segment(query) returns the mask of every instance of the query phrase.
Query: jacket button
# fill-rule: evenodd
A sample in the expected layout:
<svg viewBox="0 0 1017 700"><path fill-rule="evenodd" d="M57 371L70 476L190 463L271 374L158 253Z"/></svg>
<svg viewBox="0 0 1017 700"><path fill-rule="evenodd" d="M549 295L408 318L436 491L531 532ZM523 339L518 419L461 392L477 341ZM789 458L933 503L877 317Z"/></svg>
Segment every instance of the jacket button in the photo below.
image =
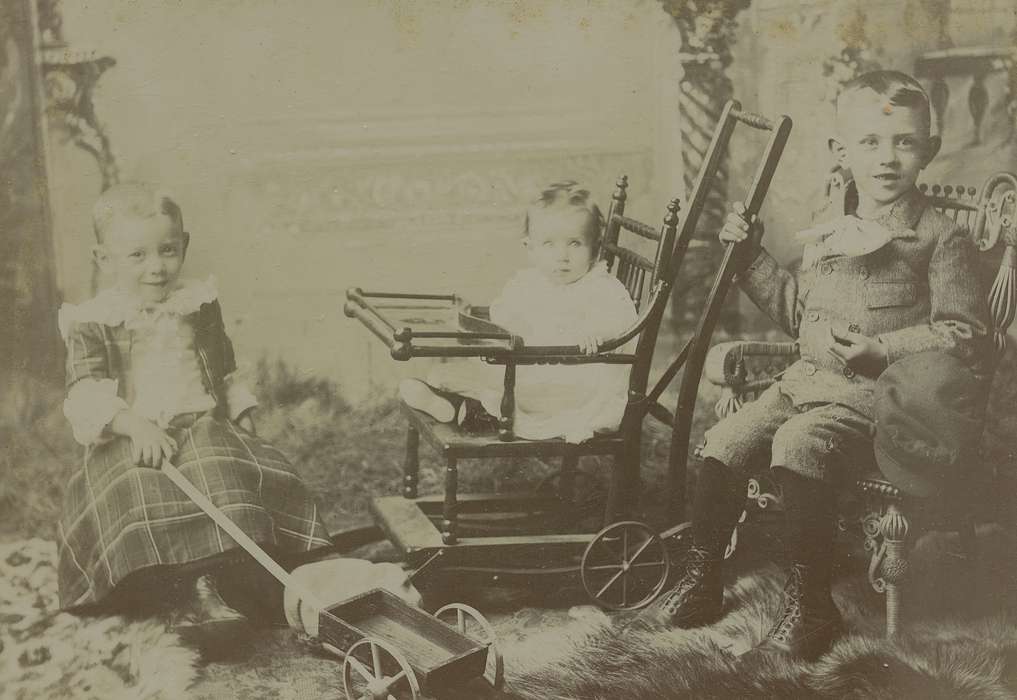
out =
<svg viewBox="0 0 1017 700"><path fill-rule="evenodd" d="M821 267L821 272L825 275L830 275L833 271L833 266L828 263L824 263Z"/></svg>
<svg viewBox="0 0 1017 700"><path fill-rule="evenodd" d="M845 367L843 370L843 374L846 378L850 379L854 377L855 376L855 372L849 367Z"/></svg>
<svg viewBox="0 0 1017 700"><path fill-rule="evenodd" d="M848 331L854 333L861 333L861 329L859 325L853 323L848 325Z"/></svg>
<svg viewBox="0 0 1017 700"><path fill-rule="evenodd" d="M815 322L820 320L820 316L819 311L813 310L808 312L808 320Z"/></svg>
<svg viewBox="0 0 1017 700"><path fill-rule="evenodd" d="M812 364L808 362L804 362L804 371L806 375L811 376L815 375L816 371L816 367Z"/></svg>
<svg viewBox="0 0 1017 700"><path fill-rule="evenodd" d="M862 266L859 269L859 273L862 279L868 279L869 275L869 272L867 268L868 267Z"/></svg>

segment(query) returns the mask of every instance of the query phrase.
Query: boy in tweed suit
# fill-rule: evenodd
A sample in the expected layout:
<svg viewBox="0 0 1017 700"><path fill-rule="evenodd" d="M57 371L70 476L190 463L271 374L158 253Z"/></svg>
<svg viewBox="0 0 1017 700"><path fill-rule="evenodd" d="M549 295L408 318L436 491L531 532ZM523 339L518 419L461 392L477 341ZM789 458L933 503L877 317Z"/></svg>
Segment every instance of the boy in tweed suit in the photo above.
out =
<svg viewBox="0 0 1017 700"><path fill-rule="evenodd" d="M644 622L665 622L688 628L711 622L722 614L721 560L743 505L748 466L754 456L770 451L770 464L784 494L790 574L785 591L785 608L756 653L783 653L808 660L823 654L839 633L842 619L830 595L831 553L835 532L835 487L858 475L849 471L872 462L874 380L893 361L922 351L941 350L974 364L987 337L989 313L978 280L973 244L953 220L932 210L914 182L939 149L939 137L931 136L929 100L919 83L906 74L877 70L847 83L837 101L836 134L828 143L839 163L854 179L819 215L817 225L796 235L805 248L799 274L783 270L758 243L762 227L736 206L720 234L722 242L746 242L751 262L739 277L741 289L787 333L798 340L801 357L762 396L710 429L693 505L693 544L678 583L641 616Z"/></svg>

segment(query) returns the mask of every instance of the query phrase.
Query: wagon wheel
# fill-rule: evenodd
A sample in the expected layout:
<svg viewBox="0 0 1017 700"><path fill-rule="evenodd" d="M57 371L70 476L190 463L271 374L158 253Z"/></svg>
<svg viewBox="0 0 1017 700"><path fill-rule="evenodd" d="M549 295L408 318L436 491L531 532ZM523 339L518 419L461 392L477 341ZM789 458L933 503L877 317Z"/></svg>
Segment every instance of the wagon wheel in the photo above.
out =
<svg viewBox="0 0 1017 700"><path fill-rule="evenodd" d="M434 617L457 629L460 634L479 642L488 646L488 653L484 676L495 690L500 690L504 683L504 661L497 642L496 634L492 626L480 612L469 606L457 603L451 603L441 608L434 613ZM455 622L445 618L451 618L454 611Z"/></svg>
<svg viewBox="0 0 1017 700"><path fill-rule="evenodd" d="M419 700L420 687L413 671L405 657L395 648L378 639L366 638L357 642L347 651L343 664L343 687L347 700L396 700L408 690L412 700ZM355 656L358 651L369 651L371 660L369 667ZM359 689L354 692L354 675L360 678ZM395 675L385 675L391 668L399 668Z"/></svg>
<svg viewBox="0 0 1017 700"><path fill-rule="evenodd" d="M589 596L602 607L617 610L633 610L648 604L657 596L666 584L670 568L670 558L665 544L658 535L645 524L634 521L624 521L610 525L599 532L588 545L581 560L581 576L584 587Z"/></svg>

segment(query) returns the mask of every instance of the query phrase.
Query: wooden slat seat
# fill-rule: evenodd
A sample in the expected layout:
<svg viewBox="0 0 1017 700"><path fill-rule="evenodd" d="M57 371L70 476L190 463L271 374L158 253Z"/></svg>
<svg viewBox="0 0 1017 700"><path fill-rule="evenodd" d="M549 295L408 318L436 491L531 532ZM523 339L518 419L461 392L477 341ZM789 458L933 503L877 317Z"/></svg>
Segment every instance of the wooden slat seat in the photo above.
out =
<svg viewBox="0 0 1017 700"><path fill-rule="evenodd" d="M495 428L480 434L468 433L455 424L439 422L427 414L403 405L403 411L412 425L423 435L433 449L443 456L460 459L498 457L526 457L538 452L542 457L559 458L571 454L584 455L612 455L620 448L622 441L618 431L600 433L592 439L578 445L570 445L560 438L541 440L521 440L503 441Z"/></svg>

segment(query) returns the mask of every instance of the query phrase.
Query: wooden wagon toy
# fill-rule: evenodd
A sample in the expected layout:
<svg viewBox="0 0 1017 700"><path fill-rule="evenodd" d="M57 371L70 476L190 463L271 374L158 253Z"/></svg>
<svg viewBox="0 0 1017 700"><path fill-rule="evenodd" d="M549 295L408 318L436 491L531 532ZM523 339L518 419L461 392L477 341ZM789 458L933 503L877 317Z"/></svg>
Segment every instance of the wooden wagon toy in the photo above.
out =
<svg viewBox="0 0 1017 700"><path fill-rule="evenodd" d="M562 586L562 577L579 580L595 600L606 607L629 609L649 603L667 583L670 549L683 543L687 457L695 400L707 350L743 249L736 245L728 246L692 335L651 385L649 381L660 327L689 249L712 245L693 236L734 130L741 123L770 136L743 204L749 215L758 214L792 126L787 116L772 120L745 111L733 100L723 110L680 223L681 203L673 199L659 229L625 216L628 178L620 177L606 219L600 255L628 291L639 313L634 324L619 336L605 340L595 355L584 355L578 346L529 346L520 338L490 322L485 310L454 294L397 293L350 288L344 310L378 338L398 362L419 358L475 358L504 367L504 387L497 427L486 434L476 434L404 406L408 424L402 495L374 498L371 511L378 526L412 566L441 555L441 566L430 567L433 575L453 575L457 584L494 582ZM530 364L620 364L630 366L627 408L618 430L602 433L577 445L560 439L523 440L514 435L516 368ZM638 493L642 426L649 415L672 429L669 457L669 519L680 524L660 534L631 518ZM459 475L463 460L534 456L544 462L558 460L561 468L533 493L459 494ZM594 455L614 457L605 498L576 499L577 484L586 476L578 468L579 458ZM421 436L443 458L444 494L420 497L417 490ZM679 372L683 375L674 412L659 401ZM593 528L579 526L592 513L600 519Z"/></svg>
<svg viewBox="0 0 1017 700"><path fill-rule="evenodd" d="M440 697L454 687L484 683L496 690L503 685L504 667L493 627L476 609L457 603L447 604L431 615L384 588L376 588L328 606L305 581L285 570L218 508L172 464L164 463L162 469L170 479L290 593L298 598L297 617L305 631L318 639L324 649L342 659L342 685L347 700L396 700Z"/></svg>
<svg viewBox="0 0 1017 700"><path fill-rule="evenodd" d="M399 698L439 697L452 688L464 693L462 686L482 681L499 690L503 682L503 664L492 627L480 613L471 607L455 603L444 606L432 615L410 605L394 594L380 587L327 608L320 614L318 637L325 648L343 658L342 673L343 690L348 700L391 700Z"/></svg>

